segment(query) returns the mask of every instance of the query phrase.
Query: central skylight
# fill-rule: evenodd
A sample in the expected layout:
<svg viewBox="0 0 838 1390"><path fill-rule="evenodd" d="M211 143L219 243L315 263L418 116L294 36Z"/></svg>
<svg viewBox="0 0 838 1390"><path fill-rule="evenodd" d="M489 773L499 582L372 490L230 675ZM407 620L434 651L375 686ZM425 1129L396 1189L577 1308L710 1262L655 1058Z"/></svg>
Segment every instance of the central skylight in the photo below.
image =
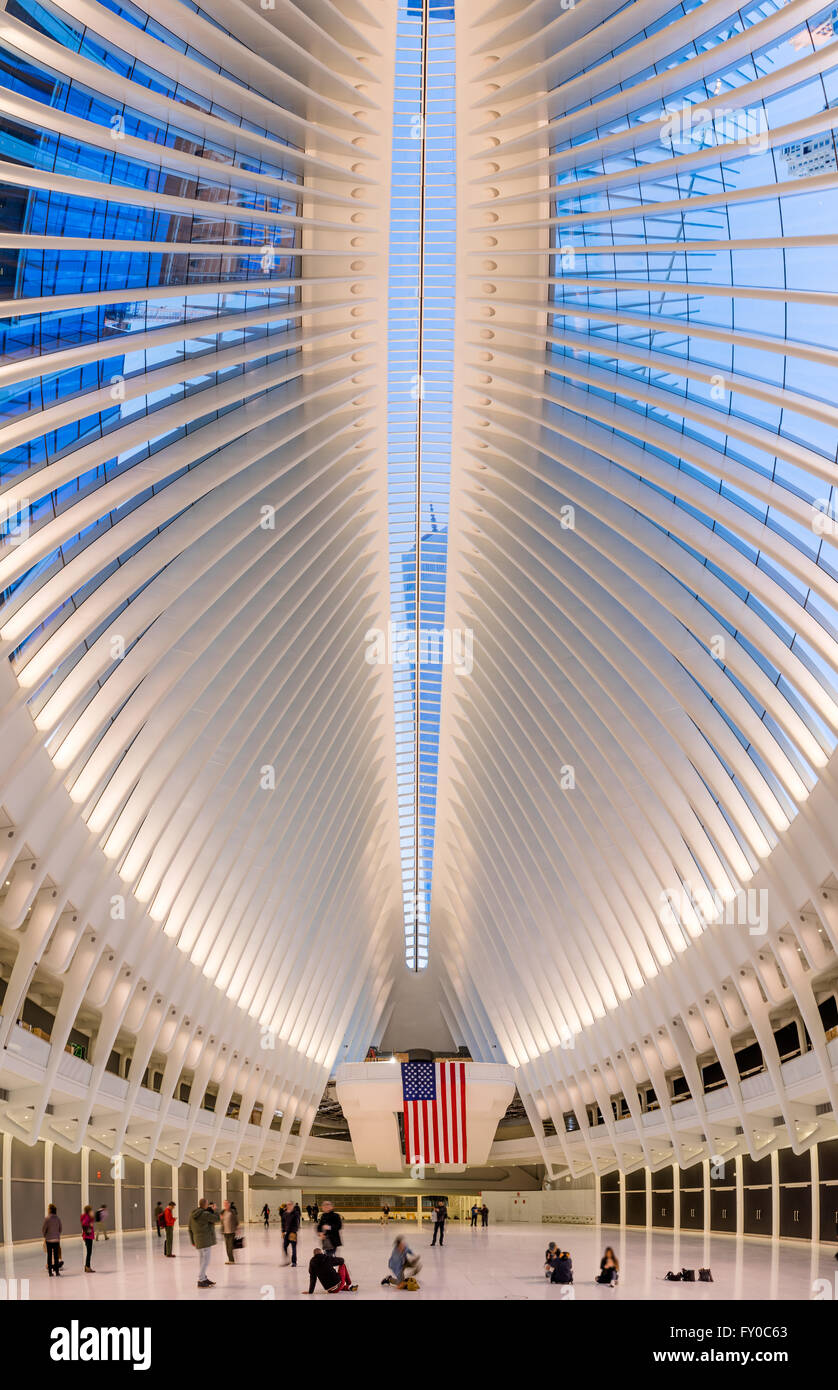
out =
<svg viewBox="0 0 838 1390"><path fill-rule="evenodd" d="M427 967L438 761L450 469L455 276L455 36L453 5L432 0L401 0L397 29L390 248L388 371L389 533L396 746L406 966L414 971Z"/></svg>

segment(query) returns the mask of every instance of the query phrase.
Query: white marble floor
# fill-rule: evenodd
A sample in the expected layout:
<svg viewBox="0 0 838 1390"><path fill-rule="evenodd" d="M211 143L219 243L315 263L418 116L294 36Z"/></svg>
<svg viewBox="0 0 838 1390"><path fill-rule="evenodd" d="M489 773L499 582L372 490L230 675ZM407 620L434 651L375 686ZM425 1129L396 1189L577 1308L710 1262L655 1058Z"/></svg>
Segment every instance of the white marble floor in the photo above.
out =
<svg viewBox="0 0 838 1390"><path fill-rule="evenodd" d="M380 1300L548 1300L561 1298L563 1291L543 1278L543 1250L551 1238L571 1252L575 1270L574 1298L584 1300L661 1300L679 1302L749 1299L810 1301L815 1295L838 1297L838 1265L834 1246L714 1235L710 1237L575 1226L512 1224L473 1229L449 1222L444 1248L430 1248L430 1229L348 1223L345 1229L345 1253L351 1276L361 1285L355 1298ZM306 1268L316 1238L305 1222L300 1237L300 1268L283 1267L280 1231L250 1225L235 1268L224 1265L224 1245L214 1246L210 1271L216 1289L201 1291L196 1288L197 1258L185 1232L178 1232L175 1260L164 1259L156 1234L131 1234L98 1241L94 1249L95 1276L84 1276L81 1239L64 1241L65 1270L60 1281L47 1277L41 1242L0 1247L0 1277L28 1279L30 1299L89 1301L119 1299L283 1300L301 1297L308 1284ZM423 1260L420 1292L412 1294L381 1286L396 1229L402 1231ZM605 1244L613 1244L621 1264L621 1282L615 1291L592 1282ZM663 1281L666 1271L684 1266L711 1266L714 1284L674 1284ZM815 1286L817 1279L829 1280L831 1296Z"/></svg>

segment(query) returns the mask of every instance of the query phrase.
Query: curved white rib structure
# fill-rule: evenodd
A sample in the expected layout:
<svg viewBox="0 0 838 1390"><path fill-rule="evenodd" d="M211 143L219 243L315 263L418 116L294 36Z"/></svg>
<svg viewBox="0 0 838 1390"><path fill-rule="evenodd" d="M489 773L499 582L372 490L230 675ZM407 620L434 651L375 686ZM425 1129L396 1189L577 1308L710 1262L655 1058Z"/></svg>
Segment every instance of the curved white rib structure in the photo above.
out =
<svg viewBox="0 0 838 1390"><path fill-rule="evenodd" d="M513 1060L536 1133L549 1121L545 1160L574 1169L695 1162L707 1154L809 1144L832 1133L835 1080L818 1004L834 994L838 847L834 771L838 591L831 501L836 469L834 238L828 213L838 193L831 101L838 51L831 20L817 4L762 5L743 16L730 4L605 6L586 0L559 13L549 5L470 7L458 76L476 114L459 143L474 176L461 184L459 219L469 228L459 309L462 399L452 492L449 623L475 629L476 664L470 681L451 673L444 689L434 920L453 981L448 1006L475 1054ZM806 1023L819 1072L791 1095L773 1034L788 1018ZM735 1052L756 1040L770 1087L755 1106L744 1100ZM720 1065L736 1118L714 1119L701 1069Z"/></svg>
<svg viewBox="0 0 838 1390"><path fill-rule="evenodd" d="M378 280L389 151L376 112L393 88L367 72L382 61L371 16L323 4L255 11L237 0L198 11L176 2L121 8L74 0L67 7L7 5L0 32L8 64L0 104L7 133L3 178L20 214L2 239L16 288L6 306L2 506L11 523L2 558L5 758L2 927L21 941L9 954L1 1041L32 1049L15 1024L37 968L37 997L53 1016L50 1057L33 1110L28 1089L10 1089L2 1128L24 1137L268 1172L296 1163L335 1057L361 1056L383 1010L401 933L390 692L384 675L363 662L363 632L387 622L386 564L378 541L387 516L379 411L385 299ZM63 1048L87 1035L86 1059L71 1063ZM115 1052L122 1086L105 1074Z"/></svg>
<svg viewBox="0 0 838 1390"><path fill-rule="evenodd" d="M420 1009L479 1061L512 1064L548 1170L693 1164L706 1155L806 1146L833 1134L838 1088L830 1031L838 967L838 584L836 255L838 50L832 12L811 0L634 4L400 0L276 0L268 10L237 0L7 0L0 20L3 336L0 802L0 1011L0 1128L20 1138L252 1172L295 1171L328 1075ZM393 674L366 651L402 600L407 622L474 634L474 665ZM435 147L405 159L410 96ZM48 1045L16 1027L26 1004L49 1017ZM775 1037L789 1022L798 1028L800 1067ZM759 1087L743 1085L744 1050L757 1044Z"/></svg>

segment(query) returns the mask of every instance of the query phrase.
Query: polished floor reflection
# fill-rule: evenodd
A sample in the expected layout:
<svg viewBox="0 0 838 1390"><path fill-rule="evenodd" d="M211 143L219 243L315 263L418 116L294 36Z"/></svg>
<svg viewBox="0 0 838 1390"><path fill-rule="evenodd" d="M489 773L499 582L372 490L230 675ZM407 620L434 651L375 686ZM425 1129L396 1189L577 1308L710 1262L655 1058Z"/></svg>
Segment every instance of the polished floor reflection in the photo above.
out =
<svg viewBox="0 0 838 1390"><path fill-rule="evenodd" d="M838 1297L838 1264L834 1246L716 1235L708 1237L594 1227L513 1224L473 1230L450 1223L443 1249L430 1247L430 1229L392 1224L388 1232L378 1225L348 1224L344 1248L351 1275L361 1285L355 1299L483 1300L492 1299L539 1300L560 1298L563 1291L544 1280L543 1251L550 1238L568 1249L574 1258L575 1299L699 1301L750 1299L810 1300L814 1297ZM76 1236L64 1242L64 1273L60 1281L48 1277L40 1242L0 1248L0 1277L28 1279L31 1299L136 1299L173 1300L288 1299L301 1297L309 1284L305 1268L316 1240L304 1221L300 1244L300 1268L283 1267L280 1231L250 1226L236 1267L225 1266L223 1245L214 1246L210 1274L217 1286L205 1292L197 1290L197 1257L184 1231L178 1234L175 1260L165 1259L155 1234L131 1234L97 1242L93 1261L96 1275L83 1275L83 1247ZM403 1294L380 1285L397 1228L423 1257L420 1292ZM615 1291L595 1285L594 1277L604 1245L613 1244L621 1264L621 1283ZM666 1283L665 1272L683 1266L712 1268L713 1284Z"/></svg>

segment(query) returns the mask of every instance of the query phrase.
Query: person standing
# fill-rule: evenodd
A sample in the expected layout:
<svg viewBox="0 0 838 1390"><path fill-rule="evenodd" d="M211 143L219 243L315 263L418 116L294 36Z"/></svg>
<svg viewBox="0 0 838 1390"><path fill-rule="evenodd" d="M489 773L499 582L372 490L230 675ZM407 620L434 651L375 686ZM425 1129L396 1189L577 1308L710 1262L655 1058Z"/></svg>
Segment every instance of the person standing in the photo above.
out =
<svg viewBox="0 0 838 1390"><path fill-rule="evenodd" d="M471 1227L474 1228L477 1226L479 1209L476 1203L473 1203L471 1210Z"/></svg>
<svg viewBox="0 0 838 1390"><path fill-rule="evenodd" d="M481 1207L481 1214L482 1222L481 1220L482 1227L487 1227L488 1225L489 1210L484 1201Z"/></svg>
<svg viewBox="0 0 838 1390"><path fill-rule="evenodd" d="M198 1251L199 1267L198 1288L215 1288L215 1283L209 1279L208 1274L211 1252L216 1240L215 1227L219 1220L214 1204L210 1204L203 1196L191 1214L189 1220L190 1241Z"/></svg>
<svg viewBox="0 0 838 1390"><path fill-rule="evenodd" d="M264 1222L264 1226L266 1230L269 1228L269 1221L271 1212L267 1203L265 1203L260 1213Z"/></svg>
<svg viewBox="0 0 838 1390"><path fill-rule="evenodd" d="M235 1239L239 1223L237 1215L230 1201L225 1199L221 1215L221 1225L226 1251L226 1264L235 1264Z"/></svg>
<svg viewBox="0 0 838 1390"><path fill-rule="evenodd" d="M310 1203L306 1207L307 1218L311 1223L312 1217L312 1207Z"/></svg>
<svg viewBox="0 0 838 1390"><path fill-rule="evenodd" d="M444 1243L444 1237L445 1223L447 1219L447 1207L444 1201L439 1201L434 1208L434 1222L433 1235L431 1245L436 1245L438 1235L440 1248Z"/></svg>
<svg viewBox="0 0 838 1390"><path fill-rule="evenodd" d="M155 1208L154 1218L158 1239L162 1238L165 1229L164 1210L162 1203L158 1201Z"/></svg>
<svg viewBox="0 0 838 1390"><path fill-rule="evenodd" d="M165 1242L164 1255L168 1257L174 1257L173 1246L174 1229L176 1221L176 1217L174 1209L176 1204L174 1200L170 1200L166 1207L164 1212L165 1234Z"/></svg>
<svg viewBox="0 0 838 1390"><path fill-rule="evenodd" d="M95 1212L95 1220L96 1226L95 1239L99 1239L100 1233L106 1241L108 1239L107 1228L107 1224L109 1216L108 1209L104 1202Z"/></svg>
<svg viewBox="0 0 838 1390"><path fill-rule="evenodd" d="M48 1207L48 1212L42 1226L42 1233L44 1240L47 1259L47 1270L49 1276L60 1276L60 1241L62 1230L62 1224L57 1214L57 1207L51 1203Z"/></svg>
<svg viewBox="0 0 838 1390"><path fill-rule="evenodd" d="M319 1217L319 1207L316 1199L312 1206L312 1222L316 1225L318 1221Z"/></svg>
<svg viewBox="0 0 838 1390"><path fill-rule="evenodd" d="M324 1249L328 1252L334 1252L342 1245L341 1232L343 1223L341 1217L334 1208L334 1204L327 1199L323 1204L322 1213L318 1222L317 1231L321 1236Z"/></svg>
<svg viewBox="0 0 838 1390"><path fill-rule="evenodd" d="M389 1223L390 1213L390 1209L389 1205L385 1203L382 1206L381 1224L385 1226Z"/></svg>
<svg viewBox="0 0 838 1390"><path fill-rule="evenodd" d="M95 1273L91 1266L92 1249L94 1242L94 1218L91 1206L85 1206L81 1215L81 1225L82 1237L86 1253L84 1273Z"/></svg>
<svg viewBox="0 0 838 1390"><path fill-rule="evenodd" d="M297 1266L297 1248L301 1219L301 1213L299 1209L294 1203L289 1201L285 1204L285 1208L282 1214L284 1265L289 1263L288 1255L289 1245L291 1250L290 1262L293 1268Z"/></svg>

